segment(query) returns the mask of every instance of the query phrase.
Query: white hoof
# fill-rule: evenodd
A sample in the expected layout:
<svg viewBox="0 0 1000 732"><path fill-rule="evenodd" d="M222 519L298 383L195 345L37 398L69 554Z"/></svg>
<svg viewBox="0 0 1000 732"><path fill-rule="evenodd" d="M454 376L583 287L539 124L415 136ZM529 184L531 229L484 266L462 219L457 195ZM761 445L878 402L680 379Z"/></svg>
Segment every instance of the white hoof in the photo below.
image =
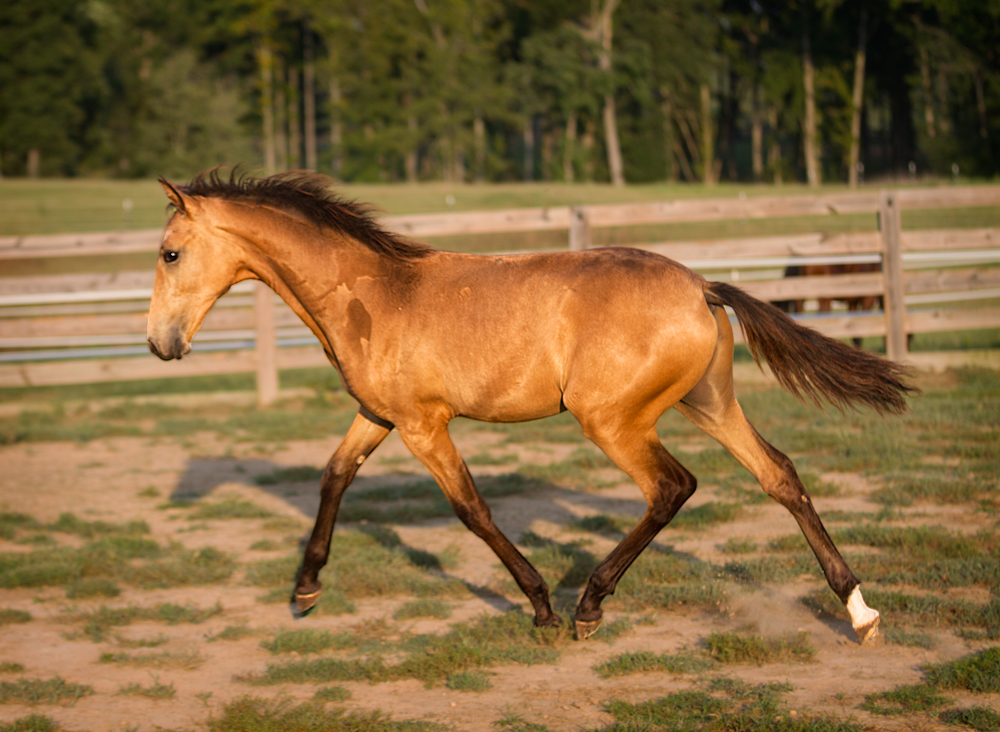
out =
<svg viewBox="0 0 1000 732"><path fill-rule="evenodd" d="M846 606L851 617L851 621L859 642L863 646L875 646L881 644L882 637L879 630L880 618L879 613L866 605L862 597L859 587L855 587L848 599Z"/></svg>

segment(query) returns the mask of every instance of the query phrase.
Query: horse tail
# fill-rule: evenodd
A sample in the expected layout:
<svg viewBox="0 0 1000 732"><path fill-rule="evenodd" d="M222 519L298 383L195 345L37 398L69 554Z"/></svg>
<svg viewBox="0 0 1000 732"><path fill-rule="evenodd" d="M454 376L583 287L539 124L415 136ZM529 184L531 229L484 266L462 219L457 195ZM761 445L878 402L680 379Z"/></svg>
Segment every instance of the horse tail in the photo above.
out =
<svg viewBox="0 0 1000 732"><path fill-rule="evenodd" d="M864 351L799 324L775 306L756 299L737 287L726 283L708 282L705 286L705 300L712 305L727 305L733 309L742 329L747 347L757 364L766 361L780 384L801 400L808 399L821 407L823 398L842 411L862 405L870 406L879 413L902 414L907 410L905 395L921 393L905 381L912 374L908 368L872 353Z"/></svg>

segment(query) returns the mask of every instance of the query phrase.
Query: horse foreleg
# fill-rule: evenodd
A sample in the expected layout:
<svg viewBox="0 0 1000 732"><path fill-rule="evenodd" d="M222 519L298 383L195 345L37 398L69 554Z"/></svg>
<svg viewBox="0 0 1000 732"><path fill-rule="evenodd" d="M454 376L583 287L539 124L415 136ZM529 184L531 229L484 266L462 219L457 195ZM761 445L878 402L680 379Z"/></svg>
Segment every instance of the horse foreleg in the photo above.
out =
<svg viewBox="0 0 1000 732"><path fill-rule="evenodd" d="M634 479L647 499L648 508L642 519L592 573L575 613L576 634L579 640L592 635L599 628L603 614L600 606L604 598L613 593L618 582L637 557L669 522L690 496L696 491L696 478L665 450L653 430L643 439L621 439L611 442L593 438L611 459Z"/></svg>
<svg viewBox="0 0 1000 732"><path fill-rule="evenodd" d="M292 612L297 618L306 615L317 603L322 587L317 575L327 563L336 517L343 494L354 478L362 463L389 433L391 428L375 424L360 413L356 417L346 436L329 461L322 476L320 505L314 527L305 550L292 601Z"/></svg>
<svg viewBox="0 0 1000 732"><path fill-rule="evenodd" d="M747 420L735 398L725 403L699 401L696 394L692 394L676 407L697 426L716 439L743 465L755 476L766 493L783 505L795 518L820 564L830 587L847 608L858 640L864 645L874 642L879 636L879 614L864 603L859 587L860 583L837 549L822 523L790 459L765 441Z"/></svg>
<svg viewBox="0 0 1000 732"><path fill-rule="evenodd" d="M535 613L534 624L539 627L552 627L561 624L560 618L551 610L548 587L541 576L499 529L492 518L490 510L476 488L467 467L447 432L447 422L430 425L424 423L415 428L398 427L405 444L437 481L457 516L471 531L488 545L502 562L531 603Z"/></svg>

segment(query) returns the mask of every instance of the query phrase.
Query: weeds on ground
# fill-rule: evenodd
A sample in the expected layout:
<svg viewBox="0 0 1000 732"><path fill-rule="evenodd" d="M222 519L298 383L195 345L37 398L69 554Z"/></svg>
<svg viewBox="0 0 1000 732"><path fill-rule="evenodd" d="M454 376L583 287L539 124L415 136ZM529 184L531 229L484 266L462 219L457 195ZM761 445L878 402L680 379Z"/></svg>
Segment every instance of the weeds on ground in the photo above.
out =
<svg viewBox="0 0 1000 732"><path fill-rule="evenodd" d="M209 720L208 729L213 732L309 732L444 732L445 728L428 722L414 721L397 721L379 711L369 713L347 712L339 708L327 709L317 703L307 702L296 705L290 698L264 699L258 697L244 696L225 705L220 715Z"/></svg>
<svg viewBox="0 0 1000 732"><path fill-rule="evenodd" d="M250 501L233 498L229 498L220 501L206 502L199 502L187 516L188 520L220 520L270 518L274 516L273 512Z"/></svg>
<svg viewBox="0 0 1000 732"><path fill-rule="evenodd" d="M156 700L172 699L177 695L173 683L163 684L154 677L154 682L150 685L145 687L135 682L125 685L120 685L118 695L135 696L139 696Z"/></svg>
<svg viewBox="0 0 1000 732"><path fill-rule="evenodd" d="M446 619L451 616L452 609L449 604L441 600L433 598L421 598L407 603L398 608L392 616L397 620L401 620L421 618L429 618Z"/></svg>
<svg viewBox="0 0 1000 732"><path fill-rule="evenodd" d="M351 699L351 694L349 690L341 686L329 686L318 689L314 694L313 699L320 702L343 702Z"/></svg>
<svg viewBox="0 0 1000 732"><path fill-rule="evenodd" d="M700 674L716 666L716 661L702 654L684 652L676 654L665 653L657 654L647 651L635 651L622 653L594 667L595 672L602 678L609 678L647 672L663 672L675 674Z"/></svg>
<svg viewBox="0 0 1000 732"><path fill-rule="evenodd" d="M300 628L280 632L260 643L261 647L273 654L292 653L297 653L302 655L320 653L329 650L339 650L357 647L360 641L350 633L334 634L327 630L314 628Z"/></svg>
<svg viewBox="0 0 1000 732"><path fill-rule="evenodd" d="M373 683L410 678L419 680L430 686L445 680L453 674L509 663L533 664L554 662L559 656L558 646L569 638L569 630L546 630L534 628L530 616L513 613L494 616L484 616L475 621L456 624L444 635L429 634L406 637L394 645L384 647L385 652L404 656L398 663L390 664L380 655L369 655L363 659L330 657L268 665L263 673L245 675L238 679L252 684L265 685L288 683L327 683L347 681L366 681Z"/></svg>
<svg viewBox="0 0 1000 732"><path fill-rule="evenodd" d="M161 622L173 625L185 623L198 624L221 613L223 609L220 603L204 610L191 605L179 605L172 603L164 603L151 607L128 606L123 608L111 608L103 605L95 610L71 611L60 618L64 622L81 622L82 626L78 634L88 638L96 643L108 640L108 634L112 628L126 626L138 621L146 621ZM76 634L70 634L71 639Z"/></svg>
<svg viewBox="0 0 1000 732"><path fill-rule="evenodd" d="M8 662L0 662L0 673L20 673L25 670L22 664L14 662Z"/></svg>
<svg viewBox="0 0 1000 732"><path fill-rule="evenodd" d="M182 652L168 651L163 651L155 653L142 653L134 654L105 652L100 655L99 662L105 664L113 664L130 666L141 668L192 670L200 667L205 662L206 658L196 651L191 650Z"/></svg>
<svg viewBox="0 0 1000 732"><path fill-rule="evenodd" d="M82 697L94 694L92 687L65 681L62 677L57 676L46 680L22 678L15 681L0 681L0 704L19 704L34 705L67 703L72 704Z"/></svg>
<svg viewBox="0 0 1000 732"><path fill-rule="evenodd" d="M487 673L480 670L472 670L470 671L462 671L451 674L446 679L445 686L452 690L466 692L481 692L486 691L492 688L492 684Z"/></svg>
<svg viewBox="0 0 1000 732"><path fill-rule="evenodd" d="M713 632L706 641L709 653L712 658L723 664L738 663L752 663L758 665L781 662L808 662L814 660L816 651L809 641L809 634L804 632L779 638L772 638L750 633L724 632Z"/></svg>
<svg viewBox="0 0 1000 732"><path fill-rule="evenodd" d="M0 609L0 626L11 624L23 624L31 621L32 617L30 613L22 610L6 608Z"/></svg>
<svg viewBox="0 0 1000 732"><path fill-rule="evenodd" d="M1000 714L988 707L982 706L974 706L969 708L946 710L939 715L939 719L947 724L963 726L981 732L994 732L1000 729Z"/></svg>
<svg viewBox="0 0 1000 732"><path fill-rule="evenodd" d="M0 724L0 732L58 732L62 729L56 721L46 716L42 715L33 714L14 721L9 724Z"/></svg>

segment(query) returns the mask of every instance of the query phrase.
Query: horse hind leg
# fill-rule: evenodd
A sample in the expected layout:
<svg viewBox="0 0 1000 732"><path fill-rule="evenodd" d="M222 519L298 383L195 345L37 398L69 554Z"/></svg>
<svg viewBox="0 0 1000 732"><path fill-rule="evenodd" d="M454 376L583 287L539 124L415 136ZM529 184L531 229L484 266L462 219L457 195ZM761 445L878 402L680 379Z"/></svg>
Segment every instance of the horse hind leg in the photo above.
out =
<svg viewBox="0 0 1000 732"><path fill-rule="evenodd" d="M598 631L604 613L600 606L604 598L613 593L618 582L637 557L669 522L696 489L696 479L660 443L653 427L644 434L631 434L614 431L617 437L612 440L588 433L589 437L623 470L637 483L647 500L648 508L641 520L606 558L594 569L574 614L577 639L583 639Z"/></svg>
<svg viewBox="0 0 1000 732"><path fill-rule="evenodd" d="M752 473L766 492L788 510L795 518L820 564L830 587L847 608L857 637L862 645L874 644L879 638L879 614L864 603L859 587L860 583L840 554L822 523L790 459L765 441L747 420L735 398L723 401L699 400L700 393L692 393L675 407L697 426L720 442L734 457Z"/></svg>

